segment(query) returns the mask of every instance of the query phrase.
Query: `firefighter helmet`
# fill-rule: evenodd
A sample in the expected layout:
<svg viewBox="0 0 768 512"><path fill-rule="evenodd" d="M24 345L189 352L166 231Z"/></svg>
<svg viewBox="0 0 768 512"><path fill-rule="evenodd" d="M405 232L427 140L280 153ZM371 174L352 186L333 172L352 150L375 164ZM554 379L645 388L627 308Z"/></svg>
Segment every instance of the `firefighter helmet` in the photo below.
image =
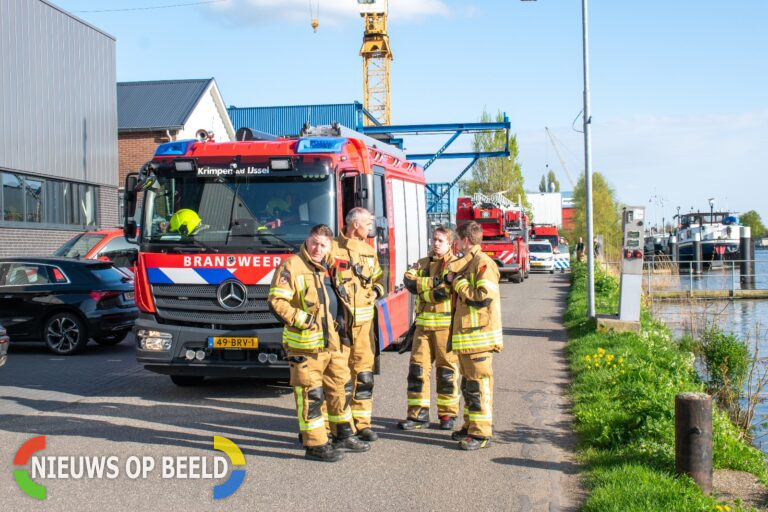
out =
<svg viewBox="0 0 768 512"><path fill-rule="evenodd" d="M170 231L179 233L183 235L192 235L201 225L201 220L197 213L193 210L184 208L179 210L174 213L170 220Z"/></svg>

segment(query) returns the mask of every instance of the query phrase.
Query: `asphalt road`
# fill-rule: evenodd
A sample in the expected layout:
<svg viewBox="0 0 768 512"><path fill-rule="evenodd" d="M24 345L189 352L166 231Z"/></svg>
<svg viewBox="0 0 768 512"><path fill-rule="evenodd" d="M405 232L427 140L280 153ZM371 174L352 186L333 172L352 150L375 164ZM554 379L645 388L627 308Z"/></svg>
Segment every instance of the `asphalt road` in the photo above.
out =
<svg viewBox="0 0 768 512"><path fill-rule="evenodd" d="M375 389L374 421L381 438L367 454L349 454L338 464L306 462L296 439L296 422L292 394L288 385L268 384L253 380L212 380L197 388L177 388L168 377L148 373L135 363L132 338L115 347L89 345L85 353L72 357L56 357L37 344L12 344L7 365L0 369L0 461L0 490L4 510L25 510L42 506L47 510L209 510L214 507L260 510L327 510L336 512L370 510L572 510L581 498L571 451L576 440L570 430L564 391L568 381L564 344L566 336L561 324L569 276L539 274L520 284L502 283L505 350L495 358L494 439L489 448L475 452L459 451L447 432L436 430L402 432L395 425L405 414L407 355L385 352ZM47 488L43 504L20 490L14 479L14 470L26 470L32 477L32 463L14 466L13 459L22 443L41 434L46 437L46 448L35 455L75 457L75 468L81 464L77 458L117 457L118 478L55 478L36 476L34 480ZM213 450L213 436L223 436L238 444L245 457L245 481L229 498L213 501L213 488L226 478L162 478L161 457L202 456L210 468L221 452ZM156 466L145 477L129 478L125 467L131 456L152 458Z"/></svg>

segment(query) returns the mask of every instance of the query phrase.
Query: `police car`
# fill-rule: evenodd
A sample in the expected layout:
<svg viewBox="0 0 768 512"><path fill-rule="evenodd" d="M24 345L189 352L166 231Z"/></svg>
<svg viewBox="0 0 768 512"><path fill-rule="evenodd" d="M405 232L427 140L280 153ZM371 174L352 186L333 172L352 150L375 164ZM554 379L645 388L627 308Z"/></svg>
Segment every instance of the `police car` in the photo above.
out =
<svg viewBox="0 0 768 512"><path fill-rule="evenodd" d="M531 271L547 271L550 273L554 273L555 265L553 248L549 241L539 240L537 241L531 241L529 244L529 254Z"/></svg>

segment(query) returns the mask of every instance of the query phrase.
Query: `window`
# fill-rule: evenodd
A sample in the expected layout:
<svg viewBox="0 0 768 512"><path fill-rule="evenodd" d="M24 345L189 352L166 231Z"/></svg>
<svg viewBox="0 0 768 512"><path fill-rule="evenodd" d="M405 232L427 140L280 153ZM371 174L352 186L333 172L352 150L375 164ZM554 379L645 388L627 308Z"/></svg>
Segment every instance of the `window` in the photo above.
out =
<svg viewBox="0 0 768 512"><path fill-rule="evenodd" d="M0 172L0 222L8 222L28 224L43 224L66 227L79 226L77 227L97 226L98 222L97 216L98 194L97 187L82 183L76 183L53 179L46 179L8 172Z"/></svg>
<svg viewBox="0 0 768 512"><path fill-rule="evenodd" d="M20 263L5 263L0 265L0 285L9 286L23 286L31 284L47 284L49 281L47 266L34 264Z"/></svg>

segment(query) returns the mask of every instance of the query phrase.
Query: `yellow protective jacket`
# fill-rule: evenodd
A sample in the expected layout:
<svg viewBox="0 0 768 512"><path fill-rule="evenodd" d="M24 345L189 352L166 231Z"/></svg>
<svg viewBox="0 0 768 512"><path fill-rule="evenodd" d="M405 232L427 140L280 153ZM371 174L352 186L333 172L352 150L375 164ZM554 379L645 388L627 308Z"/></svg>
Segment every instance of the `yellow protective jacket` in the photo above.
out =
<svg viewBox="0 0 768 512"><path fill-rule="evenodd" d="M384 295L384 287L382 283L383 271L379 265L375 250L364 241L346 237L342 233L333 245L331 254L334 268L334 284L339 293L339 298L351 317L353 326L362 325L373 320L376 298Z"/></svg>
<svg viewBox="0 0 768 512"><path fill-rule="evenodd" d="M421 259L404 274L404 284L407 289L416 296L416 325L421 327L425 330L436 330L449 329L451 322L451 287L443 280L449 272L454 272L459 269L453 268L452 263L457 260L451 250L441 257L437 256L430 252L429 256Z"/></svg>
<svg viewBox="0 0 768 512"><path fill-rule="evenodd" d="M340 343L335 321L330 314L328 293L335 293L326 289L323 280L327 271L325 265L312 261L303 243L299 254L293 255L283 262L276 270L269 290L268 301L270 309L284 324L282 340L286 350L305 352L320 352L326 348L339 349Z"/></svg>
<svg viewBox="0 0 768 512"><path fill-rule="evenodd" d="M461 354L468 354L489 351L501 351L503 344L499 287L499 272L497 264L484 253L479 245L474 245L465 256L469 261L464 269L457 274L453 281L453 289L456 295L456 302L451 340L452 351Z"/></svg>

